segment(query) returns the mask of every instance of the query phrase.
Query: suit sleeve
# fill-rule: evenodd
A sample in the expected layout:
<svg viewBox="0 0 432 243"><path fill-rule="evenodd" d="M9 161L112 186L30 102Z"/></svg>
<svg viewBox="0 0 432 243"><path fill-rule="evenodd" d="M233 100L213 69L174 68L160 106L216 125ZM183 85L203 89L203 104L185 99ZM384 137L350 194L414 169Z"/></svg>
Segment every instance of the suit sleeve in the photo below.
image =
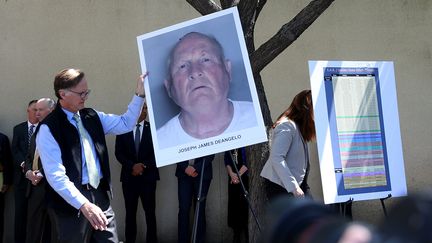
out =
<svg viewBox="0 0 432 243"><path fill-rule="evenodd" d="M116 136L115 145L115 155L118 162L122 164L123 167L131 173L132 173L132 168L134 164L134 161L130 160L127 155L127 145L123 138L125 138L121 135L117 135L119 136Z"/></svg>
<svg viewBox="0 0 432 243"><path fill-rule="evenodd" d="M213 155L204 156L206 157L201 157L197 159L195 159L195 164L192 166L198 171L196 172L201 173L201 171L204 161L205 163L205 168L212 167L212 166L211 162L214 160L215 155L211 154Z"/></svg>
<svg viewBox="0 0 432 243"><path fill-rule="evenodd" d="M35 140L36 134L33 135L35 136L32 136L29 147L29 151L27 154L24 165L24 175L28 170L32 170L33 164L34 153L36 145L36 141Z"/></svg>
<svg viewBox="0 0 432 243"><path fill-rule="evenodd" d="M21 126L19 125L18 125L14 127L12 143L12 155L13 157L14 165L18 171L22 169L21 168L20 166L23 161L25 161L26 158L25 157L27 153L27 151L23 151L23 150L20 145L20 140L23 139L21 135L20 130Z"/></svg>
<svg viewBox="0 0 432 243"><path fill-rule="evenodd" d="M4 137L1 141L1 147L0 162L3 166L4 184L6 185L10 185L12 184L13 176L13 166L11 149L10 147L9 140L5 135Z"/></svg>
<svg viewBox="0 0 432 243"><path fill-rule="evenodd" d="M185 161L177 163L178 168L177 168L179 172L185 174L185 171L189 164L189 162L188 161Z"/></svg>
<svg viewBox="0 0 432 243"><path fill-rule="evenodd" d="M29 152L26 157L26 159L24 165L24 173L25 175L28 170L32 170L33 162L33 154L32 154Z"/></svg>
<svg viewBox="0 0 432 243"><path fill-rule="evenodd" d="M230 156L231 151L225 151L224 156L224 165L226 166L230 165L228 166L232 166L233 160L232 162L231 154Z"/></svg>

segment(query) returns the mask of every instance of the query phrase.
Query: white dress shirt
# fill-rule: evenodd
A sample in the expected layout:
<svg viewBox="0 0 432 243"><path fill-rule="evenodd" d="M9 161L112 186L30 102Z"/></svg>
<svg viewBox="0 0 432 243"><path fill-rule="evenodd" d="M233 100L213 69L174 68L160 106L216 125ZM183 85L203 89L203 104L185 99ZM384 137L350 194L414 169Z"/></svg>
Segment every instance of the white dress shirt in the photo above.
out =
<svg viewBox="0 0 432 243"><path fill-rule="evenodd" d="M61 158L61 151L59 146L50 131L47 125L42 124L37 135L36 140L37 148L39 151L45 176L51 187L65 200L71 205L77 209L79 209L88 199L83 196L66 174L66 171ZM112 134L116 135L125 133L130 131L133 129L140 114L144 99L137 96L134 96L129 104L126 112L122 115L106 114L102 112L96 111L100 119L105 134ZM88 177L84 158L83 160L82 179L82 184L88 183ZM73 113L63 109L67 116L69 122L76 127L76 122L72 119ZM100 176L101 174L99 158L95 155L95 159ZM90 144L94 144L92 140ZM94 151L94 146L91 147ZM93 154L96 155L95 150Z"/></svg>

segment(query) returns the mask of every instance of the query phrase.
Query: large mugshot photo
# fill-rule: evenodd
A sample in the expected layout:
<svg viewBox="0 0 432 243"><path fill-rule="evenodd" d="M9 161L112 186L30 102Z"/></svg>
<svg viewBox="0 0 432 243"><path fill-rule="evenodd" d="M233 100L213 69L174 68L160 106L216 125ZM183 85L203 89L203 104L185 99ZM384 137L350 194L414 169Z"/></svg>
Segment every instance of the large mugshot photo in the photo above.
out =
<svg viewBox="0 0 432 243"><path fill-rule="evenodd" d="M247 134L260 127L265 131L246 49L243 42L241 28L236 23L233 9L216 14L205 16L137 37L142 69L149 72L146 88L148 106L156 155L158 162L163 161L161 165L178 162L182 159L192 158L247 145L262 142L263 138L256 140L254 135L249 139ZM174 157L170 158L156 152L164 150L164 154L172 149ZM219 140L224 139L231 136L236 136L223 144ZM202 144L207 145L201 150Z"/></svg>

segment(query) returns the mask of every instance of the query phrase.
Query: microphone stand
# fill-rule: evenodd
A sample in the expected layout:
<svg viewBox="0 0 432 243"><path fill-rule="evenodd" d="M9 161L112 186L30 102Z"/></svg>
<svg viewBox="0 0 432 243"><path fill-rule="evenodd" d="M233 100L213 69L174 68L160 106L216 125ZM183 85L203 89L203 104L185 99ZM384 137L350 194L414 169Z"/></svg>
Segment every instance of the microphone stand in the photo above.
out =
<svg viewBox="0 0 432 243"><path fill-rule="evenodd" d="M258 228L261 233L261 227L258 219L254 210L251 205L249 197L249 194L245 187L242 179L240 175L239 171L237 167L237 156L233 156L233 155L230 151L229 153L233 162L233 166L238 177L240 182L243 193L243 195L247 202L249 208L252 213ZM237 153L236 151L235 153Z"/></svg>
<svg viewBox="0 0 432 243"><path fill-rule="evenodd" d="M198 225L198 221L200 206L201 201L206 199L206 197L201 197L202 190L202 186L204 170L206 161L206 160L204 157L202 164L201 172L200 176L198 193L197 197L196 206L195 204L194 221L192 234L192 238L191 242L194 243L196 242L197 229Z"/></svg>

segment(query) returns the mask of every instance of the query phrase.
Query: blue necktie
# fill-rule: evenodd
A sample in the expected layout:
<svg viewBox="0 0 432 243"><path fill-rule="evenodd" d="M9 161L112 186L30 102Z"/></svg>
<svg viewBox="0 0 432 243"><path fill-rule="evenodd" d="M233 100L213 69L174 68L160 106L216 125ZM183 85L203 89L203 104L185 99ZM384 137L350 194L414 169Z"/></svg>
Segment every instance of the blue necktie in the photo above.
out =
<svg viewBox="0 0 432 243"><path fill-rule="evenodd" d="M73 118L76 122L81 139L84 151L89 181L89 183L93 188L97 189L97 188L99 184L100 180L98 172L96 165L95 158L93 152L91 148L89 135L83 126L82 122L78 114L74 114Z"/></svg>

